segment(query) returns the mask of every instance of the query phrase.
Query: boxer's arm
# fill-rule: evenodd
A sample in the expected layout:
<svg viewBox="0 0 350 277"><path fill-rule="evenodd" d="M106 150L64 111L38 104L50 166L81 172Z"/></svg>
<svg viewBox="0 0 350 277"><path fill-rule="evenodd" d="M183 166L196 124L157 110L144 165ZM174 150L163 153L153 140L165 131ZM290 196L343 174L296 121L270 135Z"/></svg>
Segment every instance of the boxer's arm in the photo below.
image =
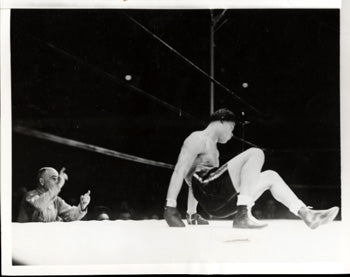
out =
<svg viewBox="0 0 350 277"><path fill-rule="evenodd" d="M188 173L191 169L196 158L199 154L203 152L204 141L200 141L193 139L187 139L184 143L181 150L180 154L171 178L168 190L167 197L167 204L169 204L172 206L176 206L176 200L181 189L184 180ZM173 202L173 205L170 203Z"/></svg>

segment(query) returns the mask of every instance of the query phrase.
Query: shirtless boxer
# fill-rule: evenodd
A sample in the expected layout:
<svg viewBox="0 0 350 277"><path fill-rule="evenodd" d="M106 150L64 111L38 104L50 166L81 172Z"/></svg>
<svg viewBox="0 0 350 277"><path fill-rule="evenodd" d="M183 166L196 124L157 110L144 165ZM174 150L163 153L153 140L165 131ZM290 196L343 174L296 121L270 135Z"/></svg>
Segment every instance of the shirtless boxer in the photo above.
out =
<svg viewBox="0 0 350 277"><path fill-rule="evenodd" d="M218 218L223 218L234 214L233 227L238 228L262 228L268 224L260 222L252 216L251 209L255 202L265 190L270 190L273 197L287 207L293 213L298 216L312 229L334 220L339 211L339 207L334 207L327 210L313 210L306 206L294 193L283 180L278 173L272 170L261 171L264 161L264 152L257 148L251 148L241 153L219 168L219 154L216 143L226 143L232 138L236 120L235 114L226 109L221 109L212 114L209 125L204 130L193 132L184 142L171 178L167 194L164 218L170 227L186 227L177 208L177 198L184 180L189 185L187 212L186 216L188 224L209 224L197 212L197 206L198 202L207 213Z"/></svg>

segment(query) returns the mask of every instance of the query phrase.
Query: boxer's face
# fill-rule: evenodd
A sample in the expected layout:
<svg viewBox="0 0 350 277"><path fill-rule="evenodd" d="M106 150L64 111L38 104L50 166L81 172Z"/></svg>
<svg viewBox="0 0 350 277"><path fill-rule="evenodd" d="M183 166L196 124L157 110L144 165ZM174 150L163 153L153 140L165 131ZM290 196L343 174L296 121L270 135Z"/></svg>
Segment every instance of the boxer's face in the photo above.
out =
<svg viewBox="0 0 350 277"><path fill-rule="evenodd" d="M221 134L218 141L220 143L225 143L229 141L232 137L233 135L232 133L234 129L235 125L235 123L233 122L224 121L220 123L221 127Z"/></svg>
<svg viewBox="0 0 350 277"><path fill-rule="evenodd" d="M53 168L49 168L45 170L45 171L41 176L41 177L39 180L40 184L47 189L49 189L52 187L57 185L59 176L57 171Z"/></svg>

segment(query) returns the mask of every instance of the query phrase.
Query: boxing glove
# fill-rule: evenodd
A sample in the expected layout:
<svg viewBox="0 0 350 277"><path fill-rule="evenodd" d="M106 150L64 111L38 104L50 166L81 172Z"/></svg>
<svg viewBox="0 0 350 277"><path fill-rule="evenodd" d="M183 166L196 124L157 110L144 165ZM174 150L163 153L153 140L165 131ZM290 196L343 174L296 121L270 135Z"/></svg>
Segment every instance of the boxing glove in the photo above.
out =
<svg viewBox="0 0 350 277"><path fill-rule="evenodd" d="M165 206L164 211L164 218L169 226L170 227L185 227L185 225L181 218L181 214L180 213L177 209L178 208L174 207Z"/></svg>

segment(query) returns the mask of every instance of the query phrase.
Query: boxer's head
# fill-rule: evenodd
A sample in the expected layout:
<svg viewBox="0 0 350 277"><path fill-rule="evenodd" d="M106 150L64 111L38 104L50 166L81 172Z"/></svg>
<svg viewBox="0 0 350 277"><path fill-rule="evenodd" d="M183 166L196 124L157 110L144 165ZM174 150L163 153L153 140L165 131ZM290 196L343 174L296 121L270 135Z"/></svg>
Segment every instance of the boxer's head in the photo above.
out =
<svg viewBox="0 0 350 277"><path fill-rule="evenodd" d="M51 187L56 186L59 180L59 175L57 171L54 168L50 167L44 167L40 169L39 169L37 177L38 177L38 181L39 185L47 189L48 189Z"/></svg>
<svg viewBox="0 0 350 277"><path fill-rule="evenodd" d="M218 132L218 142L221 143L225 143L231 139L233 135L232 133L234 129L236 123L236 117L234 113L227 109L220 109L213 113L210 117L210 124L215 124L216 128Z"/></svg>

